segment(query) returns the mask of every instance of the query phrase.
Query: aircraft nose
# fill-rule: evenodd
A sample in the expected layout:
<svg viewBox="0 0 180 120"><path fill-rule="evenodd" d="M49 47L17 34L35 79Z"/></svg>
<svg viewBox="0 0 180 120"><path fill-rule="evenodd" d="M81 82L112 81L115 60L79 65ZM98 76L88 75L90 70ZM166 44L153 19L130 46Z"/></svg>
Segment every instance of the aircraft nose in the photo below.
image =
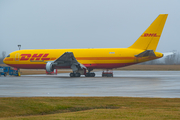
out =
<svg viewBox="0 0 180 120"><path fill-rule="evenodd" d="M3 63L7 64L6 63L6 58L4 58L3 61Z"/></svg>

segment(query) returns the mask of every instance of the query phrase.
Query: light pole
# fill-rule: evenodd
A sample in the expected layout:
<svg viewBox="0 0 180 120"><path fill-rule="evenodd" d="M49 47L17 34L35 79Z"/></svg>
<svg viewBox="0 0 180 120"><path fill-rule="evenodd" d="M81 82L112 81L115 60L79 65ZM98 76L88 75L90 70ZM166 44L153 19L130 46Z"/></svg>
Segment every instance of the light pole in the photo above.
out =
<svg viewBox="0 0 180 120"><path fill-rule="evenodd" d="M18 45L20 51L21 46L22 45Z"/></svg>

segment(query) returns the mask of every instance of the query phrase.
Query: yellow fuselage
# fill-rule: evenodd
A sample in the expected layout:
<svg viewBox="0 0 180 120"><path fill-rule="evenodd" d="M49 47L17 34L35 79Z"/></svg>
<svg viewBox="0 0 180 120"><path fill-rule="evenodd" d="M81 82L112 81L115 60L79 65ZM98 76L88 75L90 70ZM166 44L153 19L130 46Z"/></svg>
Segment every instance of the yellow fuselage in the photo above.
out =
<svg viewBox="0 0 180 120"><path fill-rule="evenodd" d="M74 55L78 62L82 64L88 68L97 69L110 69L122 67L142 62L159 58L163 56L163 54L161 53L155 52L156 57L134 57L145 50L126 48L103 48L99 49L91 48L89 49L45 49L25 50L20 50L10 53L10 55L9 56L5 58L3 62L8 65L16 68L29 69L45 69L46 63L49 61L53 61L60 57L60 56L66 52L73 52ZM56 67L59 68L70 68L70 66L65 66L63 67Z"/></svg>

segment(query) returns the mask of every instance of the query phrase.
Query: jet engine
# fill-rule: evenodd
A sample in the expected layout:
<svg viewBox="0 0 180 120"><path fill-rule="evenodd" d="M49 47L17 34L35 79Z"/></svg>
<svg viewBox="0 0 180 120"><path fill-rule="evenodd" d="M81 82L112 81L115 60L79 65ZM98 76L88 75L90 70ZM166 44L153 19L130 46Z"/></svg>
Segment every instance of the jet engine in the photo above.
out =
<svg viewBox="0 0 180 120"><path fill-rule="evenodd" d="M54 71L54 68L52 62L47 62L46 67L46 71L49 72L49 73Z"/></svg>

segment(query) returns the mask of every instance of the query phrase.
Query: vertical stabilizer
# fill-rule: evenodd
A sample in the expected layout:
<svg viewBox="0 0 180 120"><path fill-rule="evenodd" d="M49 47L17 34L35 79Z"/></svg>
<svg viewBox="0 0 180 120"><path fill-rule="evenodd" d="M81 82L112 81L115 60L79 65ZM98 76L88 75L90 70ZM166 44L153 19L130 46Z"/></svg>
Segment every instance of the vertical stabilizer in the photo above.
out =
<svg viewBox="0 0 180 120"><path fill-rule="evenodd" d="M160 37L166 21L168 14L160 14L153 22L146 30L136 41L133 45L128 48L131 48L136 49L151 50L156 51L156 48L158 44Z"/></svg>

